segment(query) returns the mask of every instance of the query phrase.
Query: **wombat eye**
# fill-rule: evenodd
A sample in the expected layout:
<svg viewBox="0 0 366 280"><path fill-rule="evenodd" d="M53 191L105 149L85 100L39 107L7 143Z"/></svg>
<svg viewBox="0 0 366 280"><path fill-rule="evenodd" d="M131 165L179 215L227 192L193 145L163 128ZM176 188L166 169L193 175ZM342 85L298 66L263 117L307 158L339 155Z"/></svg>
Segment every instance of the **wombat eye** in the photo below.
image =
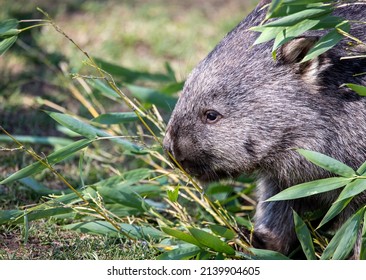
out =
<svg viewBox="0 0 366 280"><path fill-rule="evenodd" d="M211 124L215 123L216 122L222 117L221 114L213 110L209 110L205 112L205 122Z"/></svg>

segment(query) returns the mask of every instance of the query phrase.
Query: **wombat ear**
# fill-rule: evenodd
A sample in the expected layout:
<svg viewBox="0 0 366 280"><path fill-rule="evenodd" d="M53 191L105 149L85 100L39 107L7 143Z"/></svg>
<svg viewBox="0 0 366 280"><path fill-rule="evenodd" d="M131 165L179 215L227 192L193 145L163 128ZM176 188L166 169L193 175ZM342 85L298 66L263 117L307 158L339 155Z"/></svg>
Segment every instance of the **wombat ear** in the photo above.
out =
<svg viewBox="0 0 366 280"><path fill-rule="evenodd" d="M312 60L300 63L307 54L310 49L314 46L319 39L319 37L313 36L311 37L302 37L296 38L285 44L280 47L277 51L277 59L279 63L292 65L293 70L298 74L302 75L302 79L308 83L315 84L318 82L319 77L319 73L330 65L330 61L327 57L327 54L325 53L312 59Z"/></svg>
<svg viewBox="0 0 366 280"><path fill-rule="evenodd" d="M277 60L285 64L290 64L297 63L301 62L308 52L315 44L318 41L319 37L311 36L313 37L302 37L296 38L287 43L286 43L280 47L277 51Z"/></svg>

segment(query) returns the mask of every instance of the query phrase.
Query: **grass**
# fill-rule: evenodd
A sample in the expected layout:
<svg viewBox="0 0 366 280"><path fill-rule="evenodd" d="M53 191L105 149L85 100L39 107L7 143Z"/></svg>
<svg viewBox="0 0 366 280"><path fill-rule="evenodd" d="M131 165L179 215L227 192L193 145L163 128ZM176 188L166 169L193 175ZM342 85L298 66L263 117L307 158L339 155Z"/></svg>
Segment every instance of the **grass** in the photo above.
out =
<svg viewBox="0 0 366 280"><path fill-rule="evenodd" d="M39 6L51 14L57 23L83 48L93 55L137 71L144 71L148 73L166 72L165 62L169 62L178 82L184 80L188 73L243 16L255 4L236 0L228 1L137 1L130 2L110 1L101 2L97 1L64 1L60 2L38 1L20 3L12 1L1 0L1 18L15 17L21 19L39 18L43 16L34 9ZM15 47L6 53L0 60L0 74L2 78L0 82L0 124L14 135L52 136L65 137L65 132L41 110L62 110L68 113L90 118L90 113L73 94L78 92L84 94L91 88L71 80L68 72L84 72L83 58L67 39L47 27L39 29L34 29L23 34ZM151 247L155 242L128 241L120 236L95 235L67 230L56 219L31 221L28 226L21 224L12 226L6 225L0 226L0 259L155 259L157 251ZM71 158L61 165L54 166L74 186L93 183L144 165L144 158L136 156L132 158L125 155L118 146L98 143L94 148L92 153L85 152L83 164L83 183L80 178L79 158ZM42 192L36 191L22 183L17 182L0 186L0 209L28 209L34 205L47 200ZM0 150L1 156L0 178L4 178L34 161L21 150L16 150L14 143L2 142ZM34 177L39 183L56 192L67 191L66 187L49 172L43 171ZM50 153L57 146L25 142L26 146L41 155ZM96 106L102 110L107 107L112 111L127 111L123 104L107 102ZM140 81L139 84L157 88L161 86L153 82ZM124 131L136 130L135 124L126 124ZM192 209L196 216L204 216L203 211ZM163 112L165 120L169 114L169 109Z"/></svg>
<svg viewBox="0 0 366 280"><path fill-rule="evenodd" d="M156 251L149 247L148 243L141 241L134 242L132 241L127 241L121 237L114 237L86 234L68 230L63 230L53 219L45 221L38 221L31 224L28 234L29 238L25 241L24 232L24 228L20 226L0 226L0 260L96 260L127 260L132 259L136 260L153 259L156 257Z"/></svg>

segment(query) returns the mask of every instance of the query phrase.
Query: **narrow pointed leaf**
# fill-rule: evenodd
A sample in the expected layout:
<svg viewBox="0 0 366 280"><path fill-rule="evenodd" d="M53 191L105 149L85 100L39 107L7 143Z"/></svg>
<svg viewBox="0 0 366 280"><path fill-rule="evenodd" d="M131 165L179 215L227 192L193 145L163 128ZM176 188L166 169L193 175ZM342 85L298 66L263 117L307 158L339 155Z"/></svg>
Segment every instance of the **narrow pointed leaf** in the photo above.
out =
<svg viewBox="0 0 366 280"><path fill-rule="evenodd" d="M321 38L309 51L306 56L305 56L301 62L305 62L315 58L316 57L322 54L332 48L345 37L340 33L339 33L337 29L334 29ZM340 24L339 23L338 28L343 30L344 32L348 32L350 28L350 26L348 22L344 22Z"/></svg>
<svg viewBox="0 0 366 280"><path fill-rule="evenodd" d="M356 172L357 172L357 174L361 175L365 175L363 174L366 173L366 160L358 169Z"/></svg>
<svg viewBox="0 0 366 280"><path fill-rule="evenodd" d="M102 114L92 120L93 122L97 122L97 123L110 125L115 124L119 124L137 121L140 120L134 112L125 112L121 113L115 112L117 113L110 113Z"/></svg>
<svg viewBox="0 0 366 280"><path fill-rule="evenodd" d="M1 56L16 42L17 38L17 36L11 36L13 37L9 37L4 39L0 41L0 56Z"/></svg>
<svg viewBox="0 0 366 280"><path fill-rule="evenodd" d="M284 190L271 198L267 199L267 201L274 201L294 199L305 197L337 189L344 186L352 180L352 178L332 177L334 178L330 178L322 179L301 184L294 186Z"/></svg>
<svg viewBox="0 0 366 280"><path fill-rule="evenodd" d="M3 34L9 31L9 30L16 29L18 25L19 21L15 19L6 19L8 20L0 21L0 37L4 35Z"/></svg>
<svg viewBox="0 0 366 280"><path fill-rule="evenodd" d="M202 251L199 247L192 245L188 246L182 246L177 248L170 251L168 251L158 256L157 260L186 260L190 259L194 257Z"/></svg>
<svg viewBox="0 0 366 280"><path fill-rule="evenodd" d="M198 229L194 228L190 228L189 230L190 232L197 241L203 245L217 252L225 253L229 255L233 255L235 254L235 250L230 246L226 243L216 236L205 231Z"/></svg>
<svg viewBox="0 0 366 280"><path fill-rule="evenodd" d="M318 7L320 8L316 8L306 9L281 18L272 22L265 24L264 26L268 27L291 26L296 24L306 19L316 18L317 17L329 14L332 12L332 8L328 7Z"/></svg>
<svg viewBox="0 0 366 280"><path fill-rule="evenodd" d="M249 255L245 256L249 259L258 260L289 260L289 258L282 254L278 252L269 250L253 248L249 248L249 250L255 255Z"/></svg>
<svg viewBox="0 0 366 280"><path fill-rule="evenodd" d="M88 145L94 141L87 139L83 139L76 142L66 146L56 151L48 156L46 160L48 164L52 165L61 161L71 156L82 149L88 146ZM7 178L0 182L0 184L6 184L38 173L48 167L40 162L36 162L18 171Z"/></svg>
<svg viewBox="0 0 366 280"><path fill-rule="evenodd" d="M306 19L294 25L284 29L280 32L277 35L275 41L273 45L273 51L280 47L282 45L294 38L297 37L315 26L319 23L319 19Z"/></svg>
<svg viewBox="0 0 366 280"><path fill-rule="evenodd" d="M195 245L199 247L203 246L191 235L187 233L181 231L166 227L161 227L162 231L169 235L174 237L178 239Z"/></svg>
<svg viewBox="0 0 366 280"><path fill-rule="evenodd" d="M128 141L115 137L114 138L109 134L104 131L93 126L87 123L81 121L69 115L65 114L58 113L52 112L47 112L50 116L60 124L69 129L87 138L91 139L95 139L98 137L111 137L110 140L119 144L124 147L124 149L134 152L141 152L142 148Z"/></svg>
<svg viewBox="0 0 366 280"><path fill-rule="evenodd" d="M313 163L335 174L345 177L352 177L356 175L355 171L352 168L341 162L328 156L318 152L301 149L296 150L308 160Z"/></svg>
<svg viewBox="0 0 366 280"><path fill-rule="evenodd" d="M361 240L361 247L360 256L360 260L366 260L366 211L365 211L363 223L363 226Z"/></svg>
<svg viewBox="0 0 366 280"><path fill-rule="evenodd" d="M366 190L366 179L356 179L345 186L345 187L342 191L337 200L337 202L346 199L351 198L357 195Z"/></svg>
<svg viewBox="0 0 366 280"><path fill-rule="evenodd" d="M346 86L354 91L361 96L366 96L366 87L364 86L359 85L350 83L345 84Z"/></svg>
<svg viewBox="0 0 366 280"><path fill-rule="evenodd" d="M210 229L216 234L223 237L228 240L229 240L233 239L236 235L236 233L226 227L225 227L218 225L210 225Z"/></svg>
<svg viewBox="0 0 366 280"><path fill-rule="evenodd" d="M325 215L320 223L317 228L319 228L321 227L331 220L341 212L349 203L352 199L352 197L347 199L338 201L333 203L332 205Z"/></svg>
<svg viewBox="0 0 366 280"><path fill-rule="evenodd" d="M314 247L312 240L311 235L306 225L299 215L294 211L293 212L294 221L295 227L295 231L302 248L305 255L308 260L316 260L316 257Z"/></svg>
<svg viewBox="0 0 366 280"><path fill-rule="evenodd" d="M365 212L365 208L362 208L357 212L345 222L343 226L339 229L330 242L324 251L322 255L321 259L346 259L349 255L352 250L357 239L360 224Z"/></svg>

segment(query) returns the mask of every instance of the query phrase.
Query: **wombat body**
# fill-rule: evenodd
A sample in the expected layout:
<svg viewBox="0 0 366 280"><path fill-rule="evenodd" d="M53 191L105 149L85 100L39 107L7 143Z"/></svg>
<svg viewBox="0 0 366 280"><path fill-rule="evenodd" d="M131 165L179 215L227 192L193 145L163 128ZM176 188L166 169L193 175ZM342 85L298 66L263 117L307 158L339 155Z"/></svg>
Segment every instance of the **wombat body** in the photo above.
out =
<svg viewBox="0 0 366 280"><path fill-rule="evenodd" d="M356 169L366 160L366 99L342 85L347 82L366 86L366 58L340 60L346 56L365 53L365 48L345 38L334 48L307 63L299 63L310 48L324 31L311 31L279 48L276 61L271 56L272 42L252 46L259 34L247 29L261 24L267 11L262 6L270 1L262 1L253 12L225 37L205 59L190 74L169 122L163 147L172 154L185 170L202 181L211 181L229 177L233 178L243 173L256 175L257 181L258 204L256 209L254 230L256 246L288 254L297 241L293 223L292 208L301 215L308 211L313 211L321 207L329 207L336 199L339 192L329 192L302 199L288 201L264 202L268 198L293 185L313 180L335 176L306 160L294 149L301 148L326 154ZM366 17L366 4L344 6L336 10L336 15L349 19L363 21ZM354 199L338 218L336 224L340 224L356 210L366 203L366 194L362 193ZM366 42L366 25L354 23L349 33Z"/></svg>

